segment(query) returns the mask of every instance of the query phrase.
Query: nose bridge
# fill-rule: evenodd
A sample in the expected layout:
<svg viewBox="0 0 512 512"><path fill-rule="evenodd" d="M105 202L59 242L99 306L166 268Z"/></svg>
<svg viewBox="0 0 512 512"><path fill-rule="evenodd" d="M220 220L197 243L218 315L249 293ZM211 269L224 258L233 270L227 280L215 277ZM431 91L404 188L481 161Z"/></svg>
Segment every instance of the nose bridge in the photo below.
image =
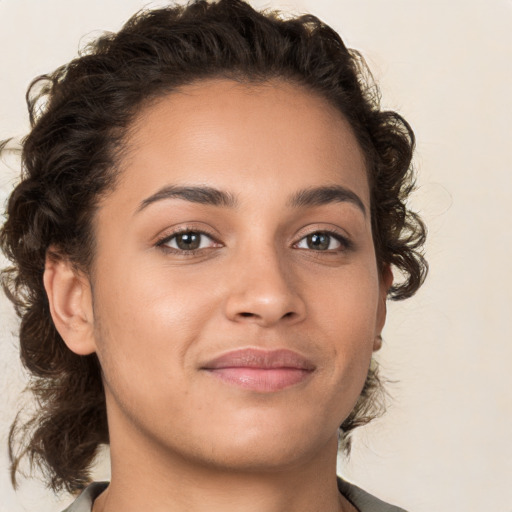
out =
<svg viewBox="0 0 512 512"><path fill-rule="evenodd" d="M255 322L264 325L272 325L284 319L289 322L301 319L305 313L305 305L297 291L292 269L287 262L284 253L285 249L279 247L271 240L267 239L258 243L247 244L239 248L233 262L232 270L226 307L226 313L230 320Z"/></svg>

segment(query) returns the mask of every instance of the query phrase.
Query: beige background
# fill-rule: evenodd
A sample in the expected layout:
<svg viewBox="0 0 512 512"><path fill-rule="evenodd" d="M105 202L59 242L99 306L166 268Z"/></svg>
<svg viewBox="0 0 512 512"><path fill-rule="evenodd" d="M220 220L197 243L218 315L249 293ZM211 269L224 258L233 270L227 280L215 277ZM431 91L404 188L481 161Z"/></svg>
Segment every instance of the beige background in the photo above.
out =
<svg viewBox="0 0 512 512"><path fill-rule="evenodd" d="M252 1L256 7L276 6L292 12L313 12L339 30L348 45L361 49L381 84L385 105L400 110L414 127L418 138L419 189L411 204L422 212L431 230L427 253L432 269L427 283L416 297L402 304L391 304L381 358L387 377L395 382L387 387L393 400L385 417L357 435L351 460L340 462L340 471L366 489L415 512L512 512L512 445L509 439L512 428L512 263L512 189L510 120L512 115L512 0L322 0ZM130 14L147 3L143 0L0 0L0 139L25 132L24 90L33 76L55 68L75 55L81 37L91 38L97 30L118 29ZM3 402L0 411L0 511L59 511L66 500L58 504L39 483L26 480L16 494L10 487L5 443L9 425L18 407L24 377L17 361L15 338L11 334L16 325L9 305L3 297L0 301L0 383ZM3 203L15 178L7 161L0 170L0 199ZM107 477L105 463L98 476Z"/></svg>

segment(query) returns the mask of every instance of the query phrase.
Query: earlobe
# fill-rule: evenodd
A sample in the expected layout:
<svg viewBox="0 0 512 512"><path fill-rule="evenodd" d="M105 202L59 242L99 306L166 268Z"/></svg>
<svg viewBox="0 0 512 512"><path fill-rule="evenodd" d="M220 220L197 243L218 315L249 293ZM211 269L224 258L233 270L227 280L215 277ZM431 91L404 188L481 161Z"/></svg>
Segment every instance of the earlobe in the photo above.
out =
<svg viewBox="0 0 512 512"><path fill-rule="evenodd" d="M87 355L95 352L94 325L91 288L88 278L84 274L77 271L68 259L52 255L49 250L47 254L43 281L49 302L51 315L57 330L70 350L79 355Z"/></svg>

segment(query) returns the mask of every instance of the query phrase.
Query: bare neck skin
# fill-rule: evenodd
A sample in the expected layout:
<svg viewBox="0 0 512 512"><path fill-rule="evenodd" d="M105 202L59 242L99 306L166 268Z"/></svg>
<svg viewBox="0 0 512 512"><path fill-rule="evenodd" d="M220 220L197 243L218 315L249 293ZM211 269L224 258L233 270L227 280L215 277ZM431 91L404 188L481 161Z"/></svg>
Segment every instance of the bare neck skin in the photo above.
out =
<svg viewBox="0 0 512 512"><path fill-rule="evenodd" d="M257 472L223 471L207 466L200 462L196 464L178 457L171 459L170 454L152 453L154 447L144 446L134 431L134 443L119 439L111 448L113 478L108 488L96 499L92 512L114 512L119 509L128 512L146 510L154 512L287 512L357 512L356 508L338 492L336 478L336 438L312 460L276 471ZM122 452L120 457L116 457L118 450Z"/></svg>

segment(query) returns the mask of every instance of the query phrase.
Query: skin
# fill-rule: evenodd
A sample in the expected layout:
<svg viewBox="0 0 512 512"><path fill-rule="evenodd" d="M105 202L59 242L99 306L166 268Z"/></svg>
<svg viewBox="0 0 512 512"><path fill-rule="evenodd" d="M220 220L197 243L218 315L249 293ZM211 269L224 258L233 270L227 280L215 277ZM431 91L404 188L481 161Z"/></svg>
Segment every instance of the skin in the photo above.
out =
<svg viewBox="0 0 512 512"><path fill-rule="evenodd" d="M95 501L94 512L169 511L352 511L356 509L336 489L337 429L351 411L361 390L385 320L385 297L392 280L390 272L379 273L372 240L369 194L364 158L346 120L323 99L295 85L279 81L255 85L218 80L189 85L145 108L131 127L118 185L102 202L94 220L97 248L91 275L79 274L66 259L46 261L45 283L55 324L71 350L82 355L96 352L103 369L111 443L112 477L110 487ZM290 349L313 363L315 369L301 382L273 392L260 392L227 383L204 370L205 362L239 348ZM202 204L177 197L147 200L168 186L207 186L226 192L237 205ZM341 186L359 198L364 210L352 199L292 207L289 199L302 189ZM194 254L180 249L172 236L177 228L206 233ZM327 237L327 249L310 245L312 233L337 232Z"/></svg>

